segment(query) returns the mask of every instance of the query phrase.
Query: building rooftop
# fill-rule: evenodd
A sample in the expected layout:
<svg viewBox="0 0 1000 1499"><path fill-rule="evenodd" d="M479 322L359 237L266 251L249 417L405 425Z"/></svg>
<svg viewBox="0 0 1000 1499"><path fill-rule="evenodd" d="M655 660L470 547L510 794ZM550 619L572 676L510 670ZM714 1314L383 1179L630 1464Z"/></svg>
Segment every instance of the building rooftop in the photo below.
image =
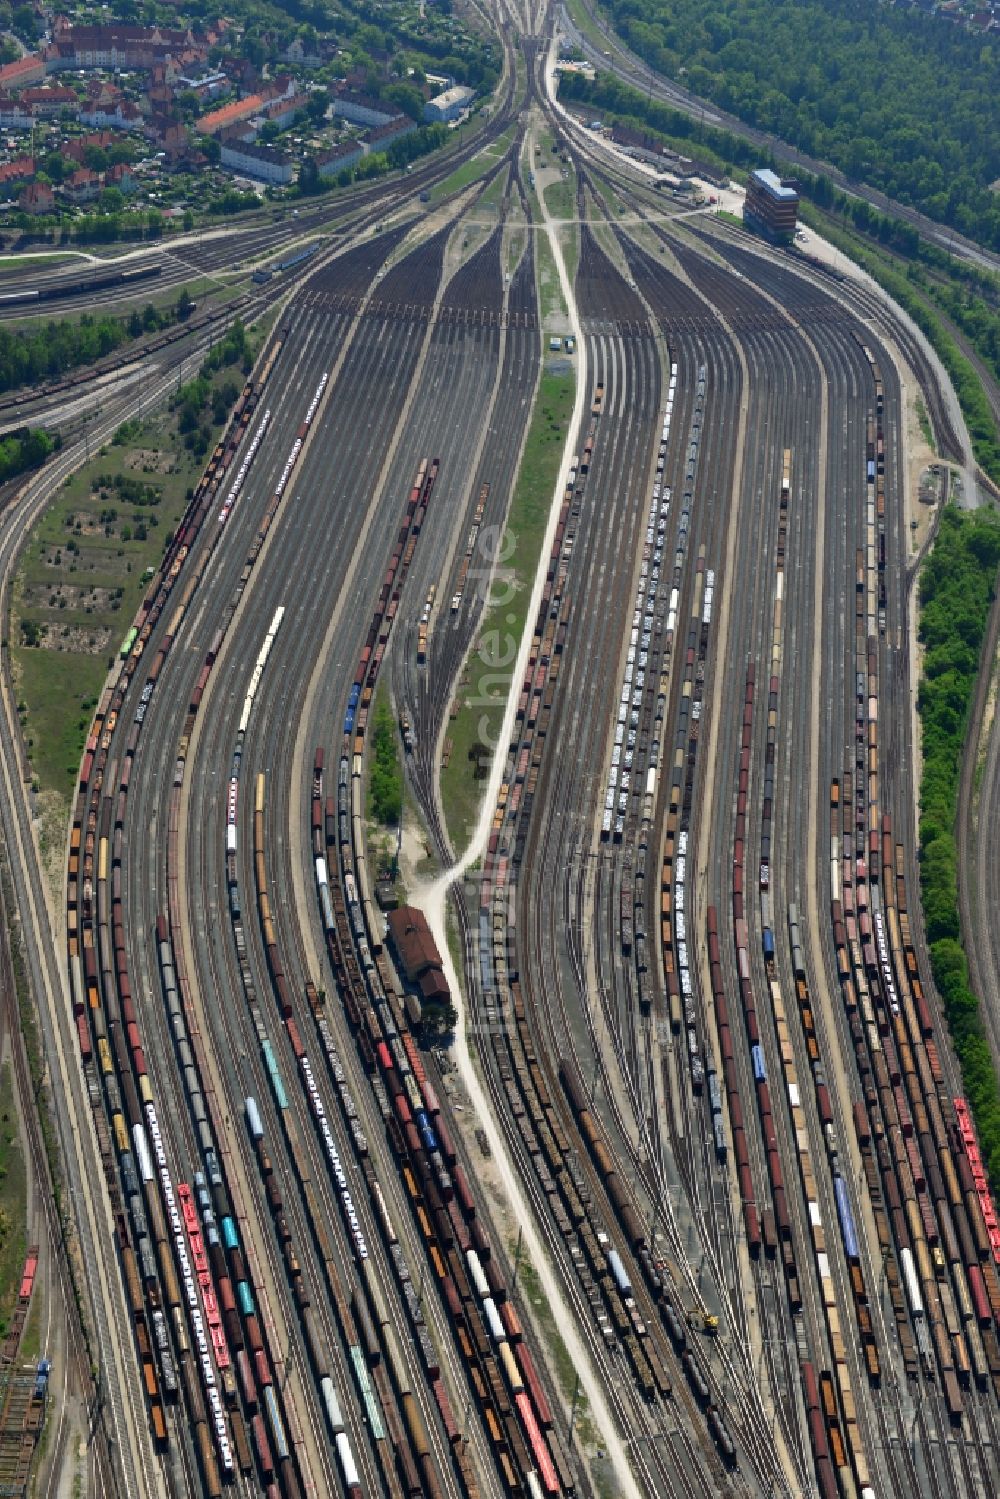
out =
<svg viewBox="0 0 1000 1499"><path fill-rule="evenodd" d="M33 77L39 68L44 69L44 63L42 58L36 54L29 53L0 68L0 87L16 86L27 78Z"/></svg>
<svg viewBox="0 0 1000 1499"><path fill-rule="evenodd" d="M415 983L430 969L441 969L441 958L422 911L415 907L407 905L388 913L388 925L391 938L404 969L408 982Z"/></svg>
<svg viewBox="0 0 1000 1499"><path fill-rule="evenodd" d="M223 149L238 153L248 159L282 166L290 164L291 158L285 153L274 147L236 139L227 139L222 142Z"/></svg>
<svg viewBox="0 0 1000 1499"><path fill-rule="evenodd" d="M205 114L196 121L197 128L204 133L213 133L225 128L229 124L243 119L249 114L263 110L268 101L260 94L254 94L232 102Z"/></svg>
<svg viewBox="0 0 1000 1499"><path fill-rule="evenodd" d="M464 85L456 85L446 89L428 102L443 109L455 104L463 104L474 96L474 90Z"/></svg>
<svg viewBox="0 0 1000 1499"><path fill-rule="evenodd" d="M344 157L361 155L363 151L362 143L356 139L335 144L316 153L315 159L318 165L324 165Z"/></svg>
<svg viewBox="0 0 1000 1499"><path fill-rule="evenodd" d="M784 185L779 177L769 168L755 170L752 174L757 183L773 196L780 199L789 201L797 199L798 195L795 189Z"/></svg>

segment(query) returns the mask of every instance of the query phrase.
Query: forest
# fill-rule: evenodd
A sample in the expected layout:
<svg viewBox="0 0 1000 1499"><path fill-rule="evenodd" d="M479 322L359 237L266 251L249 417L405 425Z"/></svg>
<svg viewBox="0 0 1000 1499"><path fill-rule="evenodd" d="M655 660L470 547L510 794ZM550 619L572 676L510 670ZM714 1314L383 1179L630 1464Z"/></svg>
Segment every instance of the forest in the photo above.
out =
<svg viewBox="0 0 1000 1499"><path fill-rule="evenodd" d="M34 324L25 322L0 328L0 392L57 378L70 369L95 362L129 340L168 326L178 314L175 308L148 305L141 311L135 310L127 318L85 314L77 320L67 318Z"/></svg>
<svg viewBox="0 0 1000 1499"><path fill-rule="evenodd" d="M996 128L995 102L1000 84L1000 49L992 39L916 10L884 6L869 0L719 0L709 8L697 0L606 0L605 6L619 32L649 65L747 122L842 170L850 180L863 182L992 247L1000 249L1000 194L990 189L1000 176L1000 132Z"/></svg>
<svg viewBox="0 0 1000 1499"><path fill-rule="evenodd" d="M1000 1089L961 943L958 896L958 854L955 836L959 781L971 701L974 693L989 608L993 600L1000 557L1000 523L986 511L963 514L950 505L942 513L938 536L920 577L919 637L926 653L918 700L922 734L923 766L920 791L920 830L921 890L933 975L944 1005L978 1132L982 1151L994 1188L1000 1188Z"/></svg>

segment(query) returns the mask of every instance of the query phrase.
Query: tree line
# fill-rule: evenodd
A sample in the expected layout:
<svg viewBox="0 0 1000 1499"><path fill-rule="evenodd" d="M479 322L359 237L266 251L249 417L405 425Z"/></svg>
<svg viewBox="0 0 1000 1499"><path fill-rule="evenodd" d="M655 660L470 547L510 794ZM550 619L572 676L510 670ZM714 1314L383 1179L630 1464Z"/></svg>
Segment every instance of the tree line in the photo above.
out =
<svg viewBox="0 0 1000 1499"><path fill-rule="evenodd" d="M71 369L92 363L104 357L129 340L157 331L172 324L178 314L178 308L147 305L141 312L137 309L124 318L102 315L84 314L78 319L65 318L36 324L22 323L9 327L0 325L0 392L58 378Z"/></svg>
<svg viewBox="0 0 1000 1499"><path fill-rule="evenodd" d="M994 515L981 511L963 514L950 505L942 513L939 534L921 573L919 635L926 654L918 701L922 738L923 768L920 791L920 823L921 891L933 976L944 1006L993 1189L1000 1189L1000 1093L996 1069L979 1012L979 1001L971 988L960 932L955 829L959 784L970 707L980 666L980 654L1000 562L1000 525Z"/></svg>

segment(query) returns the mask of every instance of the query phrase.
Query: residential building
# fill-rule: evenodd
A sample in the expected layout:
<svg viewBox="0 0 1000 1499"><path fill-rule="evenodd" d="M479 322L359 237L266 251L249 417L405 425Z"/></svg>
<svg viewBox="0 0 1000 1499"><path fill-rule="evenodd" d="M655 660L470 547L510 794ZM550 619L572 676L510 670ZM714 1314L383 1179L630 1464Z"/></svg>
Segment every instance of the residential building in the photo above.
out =
<svg viewBox="0 0 1000 1499"><path fill-rule="evenodd" d="M0 128L15 130L31 130L34 124L34 119L30 112L24 108L17 96L2 94L0 98Z"/></svg>
<svg viewBox="0 0 1000 1499"><path fill-rule="evenodd" d="M136 191L138 187L138 183L131 167L125 163L118 163L107 172L105 176L106 185L119 189L123 194L128 195Z"/></svg>
<svg viewBox="0 0 1000 1499"><path fill-rule="evenodd" d="M18 196L18 206L20 210L32 215L38 215L51 213L55 211L55 198L52 187L47 184L31 183Z"/></svg>
<svg viewBox="0 0 1000 1499"><path fill-rule="evenodd" d="M292 180L293 174L291 158L276 149L249 142L227 140L221 146L221 166L236 172L275 185L288 185Z"/></svg>
<svg viewBox="0 0 1000 1499"><path fill-rule="evenodd" d="M317 154L315 158L319 176L325 178L336 177L341 171L349 169L358 163L365 153L363 145L359 142L343 142Z"/></svg>
<svg viewBox="0 0 1000 1499"><path fill-rule="evenodd" d="M399 113L386 123L371 130L368 135L366 144L368 152L377 152L385 150L391 142L416 130L418 125L406 115Z"/></svg>
<svg viewBox="0 0 1000 1499"><path fill-rule="evenodd" d="M306 110L311 96L307 91L293 93L287 97L277 99L267 106L265 111L267 119L275 123L282 130L291 125L298 114Z"/></svg>
<svg viewBox="0 0 1000 1499"><path fill-rule="evenodd" d="M233 126L263 112L268 101L264 94L252 94L242 99L234 101L200 117L196 124L197 129L204 134L212 136L220 135Z"/></svg>
<svg viewBox="0 0 1000 1499"><path fill-rule="evenodd" d="M27 182L35 176L36 164L34 157L26 156L0 164L0 189L14 182Z"/></svg>
<svg viewBox="0 0 1000 1499"><path fill-rule="evenodd" d="M311 68L320 66L323 60L319 53L307 52L301 38L295 37L284 50L282 56L285 61L300 66Z"/></svg>
<svg viewBox="0 0 1000 1499"><path fill-rule="evenodd" d="M175 81L178 88L193 93L201 101L212 99L229 88L229 80L226 74L220 71L215 71L199 76L178 76Z"/></svg>
<svg viewBox="0 0 1000 1499"><path fill-rule="evenodd" d="M116 137L110 130L104 129L87 135L67 141L61 146L61 153L65 158L73 160L82 165L84 161L87 148L96 147L105 150L116 143Z"/></svg>
<svg viewBox="0 0 1000 1499"><path fill-rule="evenodd" d="M84 167L75 172L62 183L62 192L68 200L76 204L80 204L93 201L98 197L102 187L102 180L98 173Z"/></svg>
<svg viewBox="0 0 1000 1499"><path fill-rule="evenodd" d="M22 107L36 119L51 119L58 115L63 108L69 108L75 112L79 106L79 99L72 89L60 86L26 88L20 93L19 100Z"/></svg>
<svg viewBox="0 0 1000 1499"><path fill-rule="evenodd" d="M145 124L145 117L137 105L128 100L120 99L112 106L101 106L85 108L79 114L80 123L98 129L137 130L142 129Z"/></svg>
<svg viewBox="0 0 1000 1499"><path fill-rule="evenodd" d="M46 74L45 58L40 54L29 53L0 68L0 91L21 88L44 81Z"/></svg>
<svg viewBox="0 0 1000 1499"><path fill-rule="evenodd" d="M470 105L474 95L474 90L466 86L458 85L448 89L426 102L424 109L424 119L429 122L449 122L457 118Z"/></svg>
<svg viewBox="0 0 1000 1499"><path fill-rule="evenodd" d="M164 151L170 158L183 155L188 146L187 132L183 124L172 116L159 114L151 116L145 123L144 130L145 135L158 149Z"/></svg>
<svg viewBox="0 0 1000 1499"><path fill-rule="evenodd" d="M370 126L378 126L385 125L398 116L399 111L396 105L352 90L344 90L334 95L333 103L334 114L355 123Z"/></svg>
<svg viewBox="0 0 1000 1499"><path fill-rule="evenodd" d="M168 57L184 54L193 60L204 59L208 50L198 44L191 32L156 27L148 28L112 22L107 25L59 25L54 32L54 44L58 51L57 67L118 69L125 70L150 70L154 64Z"/></svg>

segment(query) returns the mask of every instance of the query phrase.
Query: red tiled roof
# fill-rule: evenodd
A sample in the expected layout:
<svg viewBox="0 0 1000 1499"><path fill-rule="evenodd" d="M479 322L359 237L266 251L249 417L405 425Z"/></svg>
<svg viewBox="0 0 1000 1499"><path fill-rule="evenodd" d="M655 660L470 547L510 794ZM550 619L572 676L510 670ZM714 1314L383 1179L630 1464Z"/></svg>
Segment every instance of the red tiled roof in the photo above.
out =
<svg viewBox="0 0 1000 1499"><path fill-rule="evenodd" d="M429 969L441 969L441 958L422 911L415 907L407 905L388 913L389 932L409 983L417 982Z"/></svg>
<svg viewBox="0 0 1000 1499"><path fill-rule="evenodd" d="M199 129L204 133L213 133L264 108L267 101L263 96L256 94L230 103L204 115L196 122Z"/></svg>
<svg viewBox="0 0 1000 1499"><path fill-rule="evenodd" d="M40 67L44 73L44 62L37 54L26 54L26 55L0 68L0 87L17 86L19 80L31 77L37 73Z"/></svg>
<svg viewBox="0 0 1000 1499"><path fill-rule="evenodd" d="M35 160L31 157L24 157L0 165L0 182L9 182L31 177L35 174L36 166Z"/></svg>
<svg viewBox="0 0 1000 1499"><path fill-rule="evenodd" d="M420 979L419 986L424 1001L440 1001L445 1002L450 1000L450 990L441 969L428 969Z"/></svg>
<svg viewBox="0 0 1000 1499"><path fill-rule="evenodd" d="M26 105L39 104L60 104L65 103L76 104L77 96L73 90L64 86L26 88L20 96L22 103Z"/></svg>

